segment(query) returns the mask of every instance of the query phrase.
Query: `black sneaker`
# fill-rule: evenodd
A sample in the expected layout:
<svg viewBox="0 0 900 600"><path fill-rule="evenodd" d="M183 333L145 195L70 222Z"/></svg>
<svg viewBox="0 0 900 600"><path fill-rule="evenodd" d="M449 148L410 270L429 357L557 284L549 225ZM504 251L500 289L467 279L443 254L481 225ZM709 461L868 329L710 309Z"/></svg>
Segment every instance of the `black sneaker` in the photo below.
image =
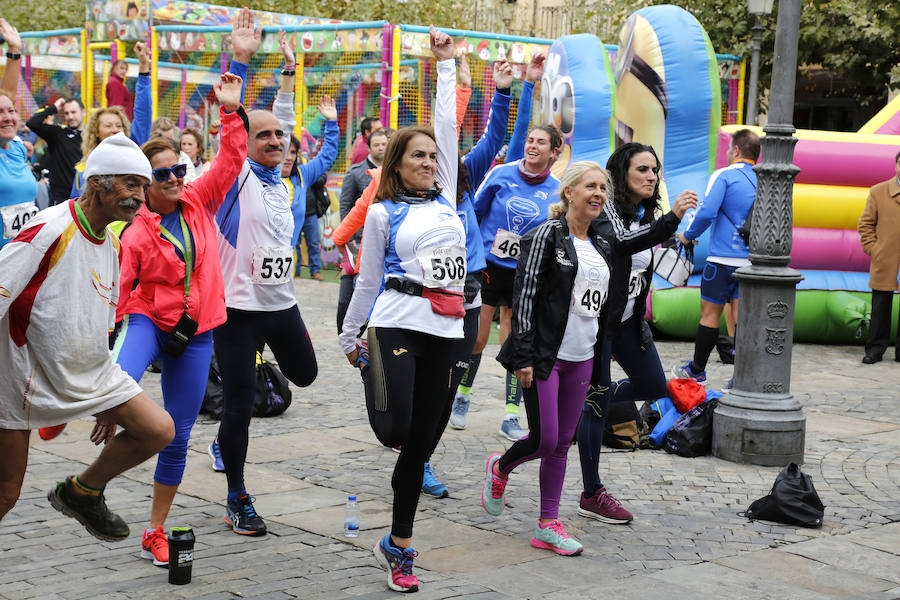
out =
<svg viewBox="0 0 900 600"><path fill-rule="evenodd" d="M58 483L48 493L48 499L51 505L60 512L79 521L94 537L106 541L118 541L126 539L130 533L129 527L122 518L109 510L106 504L103 492L96 496L88 496L75 493L73 489L73 475Z"/></svg>
<svg viewBox="0 0 900 600"><path fill-rule="evenodd" d="M226 513L224 517L224 521L231 526L234 532L242 535L257 536L261 536L267 534L267 529L264 521L256 512L253 506L253 499L246 493L242 493L234 503L229 501L226 506Z"/></svg>

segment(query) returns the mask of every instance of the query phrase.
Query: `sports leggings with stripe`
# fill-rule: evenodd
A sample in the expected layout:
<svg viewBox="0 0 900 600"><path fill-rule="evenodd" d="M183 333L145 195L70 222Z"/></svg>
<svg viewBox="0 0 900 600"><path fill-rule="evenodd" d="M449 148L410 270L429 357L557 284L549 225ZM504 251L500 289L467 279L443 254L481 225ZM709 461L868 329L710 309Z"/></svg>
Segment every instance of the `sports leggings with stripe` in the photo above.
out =
<svg viewBox="0 0 900 600"><path fill-rule="evenodd" d="M423 464L434 446L434 440L439 439L446 421L445 416L449 402L449 380L451 368L458 354L455 349L460 340L444 338L406 329L369 327L368 336L370 365L365 375L370 385L369 410L370 422L379 441L386 446L402 447L392 475L393 505L392 534L399 539L412 537L413 524L423 479Z"/></svg>
<svg viewBox="0 0 900 600"><path fill-rule="evenodd" d="M154 481L166 485L178 485L182 481L191 429L198 415L206 389L213 344L212 330L196 334L180 356L174 357L159 351L171 333L159 329L147 316L140 314L130 314L125 317L113 350L115 360L136 382L140 381L148 365L158 357L162 363L161 383L165 408L175 423L175 438L159 453Z"/></svg>
<svg viewBox="0 0 900 600"><path fill-rule="evenodd" d="M554 519L558 518L559 502L566 470L567 456L583 407L593 368L593 358L579 363L557 359L547 379L534 378L531 387L523 389L525 406L529 427L529 434L513 444L499 460L498 470L507 475L524 462L541 459L539 479L540 487L540 519Z"/></svg>
<svg viewBox="0 0 900 600"><path fill-rule="evenodd" d="M230 493L244 490L244 470L249 438L249 426L253 411L256 389L256 353L262 342L268 344L280 369L287 379L300 387L311 386L317 375L317 364L314 350L297 305L280 311L249 311L227 308L227 322L214 329L214 346L223 384L223 411L218 438Z"/></svg>

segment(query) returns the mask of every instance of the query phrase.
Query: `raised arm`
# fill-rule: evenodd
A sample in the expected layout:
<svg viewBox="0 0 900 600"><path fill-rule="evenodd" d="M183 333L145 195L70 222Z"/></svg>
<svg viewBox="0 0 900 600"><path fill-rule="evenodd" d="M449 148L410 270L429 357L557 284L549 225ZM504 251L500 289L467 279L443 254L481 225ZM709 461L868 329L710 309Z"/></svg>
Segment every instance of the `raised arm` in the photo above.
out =
<svg viewBox="0 0 900 600"><path fill-rule="evenodd" d="M531 115L534 86L542 77L545 59L545 55L538 53L534 53L527 67L517 110L517 115L513 133L509 143L506 162L511 162L524 157L524 145L527 138Z"/></svg>
<svg viewBox="0 0 900 600"><path fill-rule="evenodd" d="M65 103L65 98L60 97L52 104L32 114L26 123L26 126L40 137L45 140L50 148L55 147L63 130L59 126L44 123L44 120L50 115L56 115Z"/></svg>
<svg viewBox="0 0 900 600"><path fill-rule="evenodd" d="M7 53L14 55L18 55L18 58L11 58L7 56L6 66L2 80L0 83L0 88L10 94L13 98L17 98L18 84L20 79L22 43L20 37L16 28L11 25L4 19L0 17L0 39L5 39L7 46Z"/></svg>
<svg viewBox="0 0 900 600"><path fill-rule="evenodd" d="M328 96L323 96L319 103L319 111L325 119L324 126L322 147L317 156L306 164L298 165L299 177L295 178L294 186L304 185L308 181L310 186L323 175L333 163L337 155L339 139L339 128L337 124L337 112L333 99ZM292 206L295 222L295 227L292 239L292 245L296 247L305 216L306 207L305 202L299 202Z"/></svg>
<svg viewBox="0 0 900 600"><path fill-rule="evenodd" d="M141 145L149 139L150 128L152 119L152 100L150 74L150 52L148 44L144 42L137 42L133 50L139 61L139 72L135 90L133 113L133 120L131 128L131 138L136 144Z"/></svg>
<svg viewBox="0 0 900 600"><path fill-rule="evenodd" d="M225 198L227 192L233 185L240 173L247 154L247 133L241 113L243 109L239 102L242 83L241 78L231 73L221 74L219 83L213 87L220 107L221 135L220 152L208 170L185 189L200 202L211 216L218 210Z"/></svg>
<svg viewBox="0 0 900 600"><path fill-rule="evenodd" d="M493 66L493 77L496 88L492 101L486 130L476 144L464 158L470 185L474 190L479 186L490 168L494 158L502 146L506 133L511 99L510 88L512 81L512 70L509 64L505 60L495 62Z"/></svg>
<svg viewBox="0 0 900 600"><path fill-rule="evenodd" d="M262 29L258 26L254 27L254 13L245 7L240 10L235 17L232 33L233 54L229 72L242 77L243 83L240 100L243 105L248 77L249 63L261 44Z"/></svg>
<svg viewBox="0 0 900 600"><path fill-rule="evenodd" d="M437 61L437 70L438 76L436 102L434 117L434 127L437 149L437 163L436 183L441 187L444 197L452 202L456 202L459 153L456 123L456 110L455 87L456 64L453 58L454 46L452 38L445 33L438 31L431 25L431 49Z"/></svg>

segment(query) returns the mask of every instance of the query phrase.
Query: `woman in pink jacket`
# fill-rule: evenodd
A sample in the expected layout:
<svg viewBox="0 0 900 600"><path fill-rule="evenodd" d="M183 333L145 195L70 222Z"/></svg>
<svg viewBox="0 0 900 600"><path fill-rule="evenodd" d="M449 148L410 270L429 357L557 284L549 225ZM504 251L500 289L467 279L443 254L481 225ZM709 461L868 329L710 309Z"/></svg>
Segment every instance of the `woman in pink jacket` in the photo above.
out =
<svg viewBox="0 0 900 600"><path fill-rule="evenodd" d="M171 140L157 137L141 147L153 167L153 180L146 193L146 202L122 236L121 288L117 316L123 323L113 350L118 364L138 382L148 365L158 356L162 362L162 388L165 407L177 425L175 438L159 455L155 474L150 523L142 538L142 556L161 566L168 565L168 546L163 527L183 475L189 437L204 395L212 350L212 329L226 321L224 287L218 254L214 216L240 171L247 152L246 114L240 104L242 78L226 72L214 89L221 108L222 139L220 151L208 172L185 187L183 180L187 165L178 164L179 152Z"/></svg>

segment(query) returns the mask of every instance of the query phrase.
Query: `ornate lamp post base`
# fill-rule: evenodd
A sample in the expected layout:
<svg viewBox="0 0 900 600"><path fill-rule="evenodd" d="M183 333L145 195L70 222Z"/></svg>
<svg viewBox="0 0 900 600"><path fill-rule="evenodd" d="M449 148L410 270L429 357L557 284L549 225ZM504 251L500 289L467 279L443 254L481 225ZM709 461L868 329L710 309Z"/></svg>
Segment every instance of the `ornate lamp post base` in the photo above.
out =
<svg viewBox="0 0 900 600"><path fill-rule="evenodd" d="M803 278L799 272L788 267L752 265L741 269L735 275L740 285L739 334L736 347L735 388L720 399L713 423L712 455L729 461L767 466L782 466L790 462L803 463L806 419L799 403L789 392L792 345L792 319L795 301L795 286Z"/></svg>

